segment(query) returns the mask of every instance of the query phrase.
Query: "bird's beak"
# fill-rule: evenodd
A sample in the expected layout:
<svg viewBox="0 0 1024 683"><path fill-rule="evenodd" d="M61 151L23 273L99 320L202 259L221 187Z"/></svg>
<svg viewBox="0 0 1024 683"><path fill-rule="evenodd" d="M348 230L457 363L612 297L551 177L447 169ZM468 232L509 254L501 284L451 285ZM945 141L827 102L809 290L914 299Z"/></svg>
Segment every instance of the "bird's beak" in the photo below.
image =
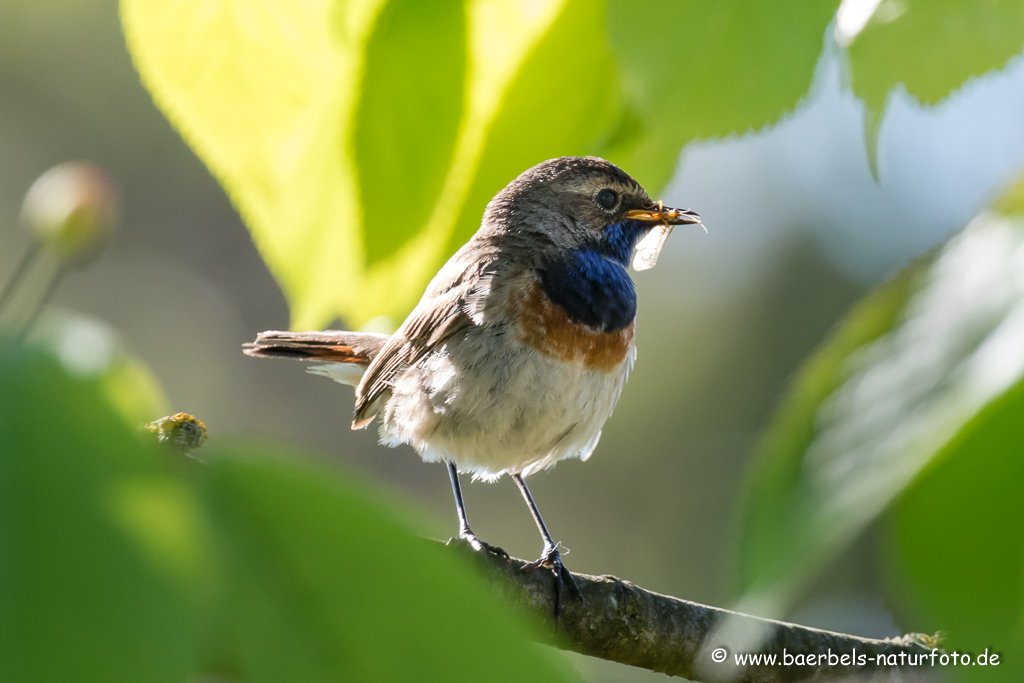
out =
<svg viewBox="0 0 1024 683"><path fill-rule="evenodd" d="M660 252L672 230L672 226L682 224L697 224L703 226L699 215L688 209L680 209L665 207L660 201L650 208L629 211L625 212L625 218L635 220L649 224L651 229L636 246L636 252L633 259L633 268L638 271L643 271L654 267L658 259Z"/></svg>
<svg viewBox="0 0 1024 683"><path fill-rule="evenodd" d="M680 209L665 207L659 200L654 207L644 209L630 210L625 213L625 218L648 223L664 225L693 224L701 224L701 219L698 214L688 209Z"/></svg>

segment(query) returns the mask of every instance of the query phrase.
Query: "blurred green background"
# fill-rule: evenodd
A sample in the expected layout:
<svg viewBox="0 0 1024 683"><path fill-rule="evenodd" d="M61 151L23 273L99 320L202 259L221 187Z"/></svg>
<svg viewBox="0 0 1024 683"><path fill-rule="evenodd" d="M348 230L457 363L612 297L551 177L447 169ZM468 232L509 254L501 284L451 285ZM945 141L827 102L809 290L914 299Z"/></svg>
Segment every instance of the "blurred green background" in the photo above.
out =
<svg viewBox="0 0 1024 683"><path fill-rule="evenodd" d="M484 200L526 166L556 155L600 151L624 166L668 204L694 208L703 216L710 233L676 230L655 270L637 275L639 361L598 449L589 463L569 462L530 480L554 536L572 551L565 557L571 571L612 574L677 597L728 607L780 567L794 582L770 609L765 602L747 602L791 621L878 638L906 631L956 630L1001 610L1019 644L1022 534L1008 504L1020 479L1021 429L1008 428L971 451L1006 460L928 469L926 454L901 482L923 471L945 489L928 489L889 515L901 487L821 548L810 542L814 562L797 572L783 550L759 550L748 534L775 546L788 529L784 512L759 527L770 493L744 493L752 457L777 474L770 445L757 449L798 368L858 299L984 211L1024 169L1024 41L1022 2L797 2L787 9L757 3L568 3L564 10L537 6L530 18L555 12L549 52L530 56L526 98L497 123L454 218L436 210L463 106L460 84L430 70L461 69L468 57L449 44L464 39L457 2L382 15L397 26L371 76L386 84L421 61L411 97L366 96L350 125L391 127L354 137L352 160L412 153L428 174L381 163L360 185L348 184L350 199L422 210L423 225L394 225L368 210L362 256L337 256L345 245L317 242L302 221L354 230L332 221L355 209L338 198L338 213L296 218L291 200L318 208L324 199L302 174L279 187L258 175L247 127L259 127L261 114L240 95L240 118L228 107L207 132L204 117L174 100L194 82L216 90L221 70L201 51L207 37L133 3L124 6L150 84L246 214L263 258L222 187L154 105L131 63L114 2L7 0L0 6L0 273L8 273L28 244L16 221L24 193L39 174L67 158L96 161L116 179L124 201L120 233L92 267L69 275L52 303L106 321L154 372L174 410L199 415L213 433L301 445L328 466L358 471L413 508L428 511L426 535L446 538L457 526L444 468L422 464L408 447L391 451L377 445L374 430L350 432L351 390L303 373L299 364L248 359L239 352L257 332L295 323L325 326L394 325L422 289L424 278L473 229ZM974 543L1013 549L992 560L1006 576L986 604L937 608L935 596L979 583L996 570L983 563L932 587L918 586L932 568L949 559L924 540L914 549L914 524L955 530L967 553ZM475 531L520 558L538 552L536 532L517 491L508 481L464 487ZM975 291L955 279L934 306L956 328L999 284L1021 280L1023 265L1009 257L1002 278ZM649 681L655 674L566 654L587 681ZM592 120L591 138L536 138L548 119ZM853 463L876 488L900 477L866 457ZM188 44L196 50L164 81L169 45ZM254 78L302 81L300 59ZM1021 292L1011 286L1001 295L1006 305L984 308L991 321L1006 315ZM1019 372L1010 353L990 371L1014 385ZM999 425L1022 421L1008 391ZM1004 392L993 390L960 416L973 417ZM995 324L974 326L964 336L979 346ZM280 256L278 242L303 241L308 250ZM855 423L880 439L894 424ZM994 254L1021 254L1015 242L997 242ZM423 148L407 152L422 132L437 136ZM317 161L306 172L320 180L333 178ZM224 131L237 126L239 139L219 148ZM1006 472L995 481L971 478L983 471ZM963 495L962 512L938 518ZM404 131L396 153L386 132ZM953 424L949 412L930 416L935 424ZM777 446L799 460L804 446ZM436 43L415 33L433 26ZM415 240L433 230L429 249ZM812 433L828 416L808 419Z"/></svg>

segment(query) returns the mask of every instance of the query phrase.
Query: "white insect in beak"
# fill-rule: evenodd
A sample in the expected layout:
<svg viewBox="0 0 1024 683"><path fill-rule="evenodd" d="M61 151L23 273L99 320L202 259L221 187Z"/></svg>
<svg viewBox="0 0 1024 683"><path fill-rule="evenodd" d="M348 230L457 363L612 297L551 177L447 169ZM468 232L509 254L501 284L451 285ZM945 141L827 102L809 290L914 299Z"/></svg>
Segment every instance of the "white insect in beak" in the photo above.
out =
<svg viewBox="0 0 1024 683"><path fill-rule="evenodd" d="M632 263L633 268L637 271L643 271L653 268L656 264L661 251L672 230L672 225L655 225L637 245L635 254Z"/></svg>

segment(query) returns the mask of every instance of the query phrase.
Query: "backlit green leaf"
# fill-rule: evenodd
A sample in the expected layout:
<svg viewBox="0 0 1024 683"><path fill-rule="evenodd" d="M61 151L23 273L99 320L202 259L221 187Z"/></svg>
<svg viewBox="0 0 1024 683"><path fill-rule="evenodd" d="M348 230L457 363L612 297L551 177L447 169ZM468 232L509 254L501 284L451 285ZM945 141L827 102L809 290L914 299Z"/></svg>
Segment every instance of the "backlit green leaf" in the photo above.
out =
<svg viewBox="0 0 1024 683"><path fill-rule="evenodd" d="M882 0L863 29L850 35L837 34L842 42L848 41L853 90L871 112L881 113L890 92L901 84L912 97L924 104L936 104L968 79L1001 67L1024 48L1024 5L1016 0Z"/></svg>
<svg viewBox="0 0 1024 683"><path fill-rule="evenodd" d="M462 0L441 0L427 3L416 0L392 0L385 7L366 46L365 67L353 134L355 163L358 171L367 266L387 258L422 230L439 195L451 160L461 115L467 42L464 4Z"/></svg>
<svg viewBox="0 0 1024 683"><path fill-rule="evenodd" d="M638 175L638 179L656 189L666 182L676 167L679 151L690 140L744 133L774 122L784 113L793 109L809 88L822 47L826 29L838 5L838 0L803 0L796 2L769 3L753 0L611 0L609 14L609 33L613 51L623 70L635 108L611 142L609 154Z"/></svg>
<svg viewBox="0 0 1024 683"><path fill-rule="evenodd" d="M558 0L525 5L513 0L476 0L464 6L468 61L461 58L459 6L451 2L440 25L422 23L420 4L397 1L382 14L383 2L248 3L229 0L123 1L122 19L133 59L158 104L220 180L245 218L258 248L290 300L294 326L317 327L340 314L356 325L380 315L403 316L420 294L424 284L449 254L448 241L476 171L489 130L521 65L564 8ZM399 147L408 147L407 167L396 168ZM556 127L567 129L580 123L576 118L558 119ZM456 102L442 102L460 83L465 85ZM458 136L451 151L453 122L460 114ZM405 93L406 77L414 77L416 90ZM467 209L479 219L483 203ZM436 88L425 107L418 99ZM426 33L411 35L413 24ZM390 130L392 124L416 129Z"/></svg>
<svg viewBox="0 0 1024 683"><path fill-rule="evenodd" d="M258 248L291 302L294 321L308 325L325 322L338 311L340 300L349 302L349 313L360 294L364 264L356 174L350 159L351 126L363 65L362 54L383 2L334 3L328 0L301 2L222 0L143 1L127 0L121 4L122 20L133 60L159 106L216 175L244 217Z"/></svg>

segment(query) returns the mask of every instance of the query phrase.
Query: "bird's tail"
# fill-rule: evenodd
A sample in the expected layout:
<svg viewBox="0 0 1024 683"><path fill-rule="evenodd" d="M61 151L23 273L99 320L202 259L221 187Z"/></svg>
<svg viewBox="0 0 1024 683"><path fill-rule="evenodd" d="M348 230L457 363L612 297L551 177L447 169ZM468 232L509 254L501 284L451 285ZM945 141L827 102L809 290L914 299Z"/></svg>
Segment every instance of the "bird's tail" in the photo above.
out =
<svg viewBox="0 0 1024 683"><path fill-rule="evenodd" d="M256 357L279 357L318 362L309 368L309 372L326 376L339 382L355 386L359 383L364 371L389 338L388 335L365 332L329 331L309 332L267 331L259 333L256 340L243 346L244 354Z"/></svg>

